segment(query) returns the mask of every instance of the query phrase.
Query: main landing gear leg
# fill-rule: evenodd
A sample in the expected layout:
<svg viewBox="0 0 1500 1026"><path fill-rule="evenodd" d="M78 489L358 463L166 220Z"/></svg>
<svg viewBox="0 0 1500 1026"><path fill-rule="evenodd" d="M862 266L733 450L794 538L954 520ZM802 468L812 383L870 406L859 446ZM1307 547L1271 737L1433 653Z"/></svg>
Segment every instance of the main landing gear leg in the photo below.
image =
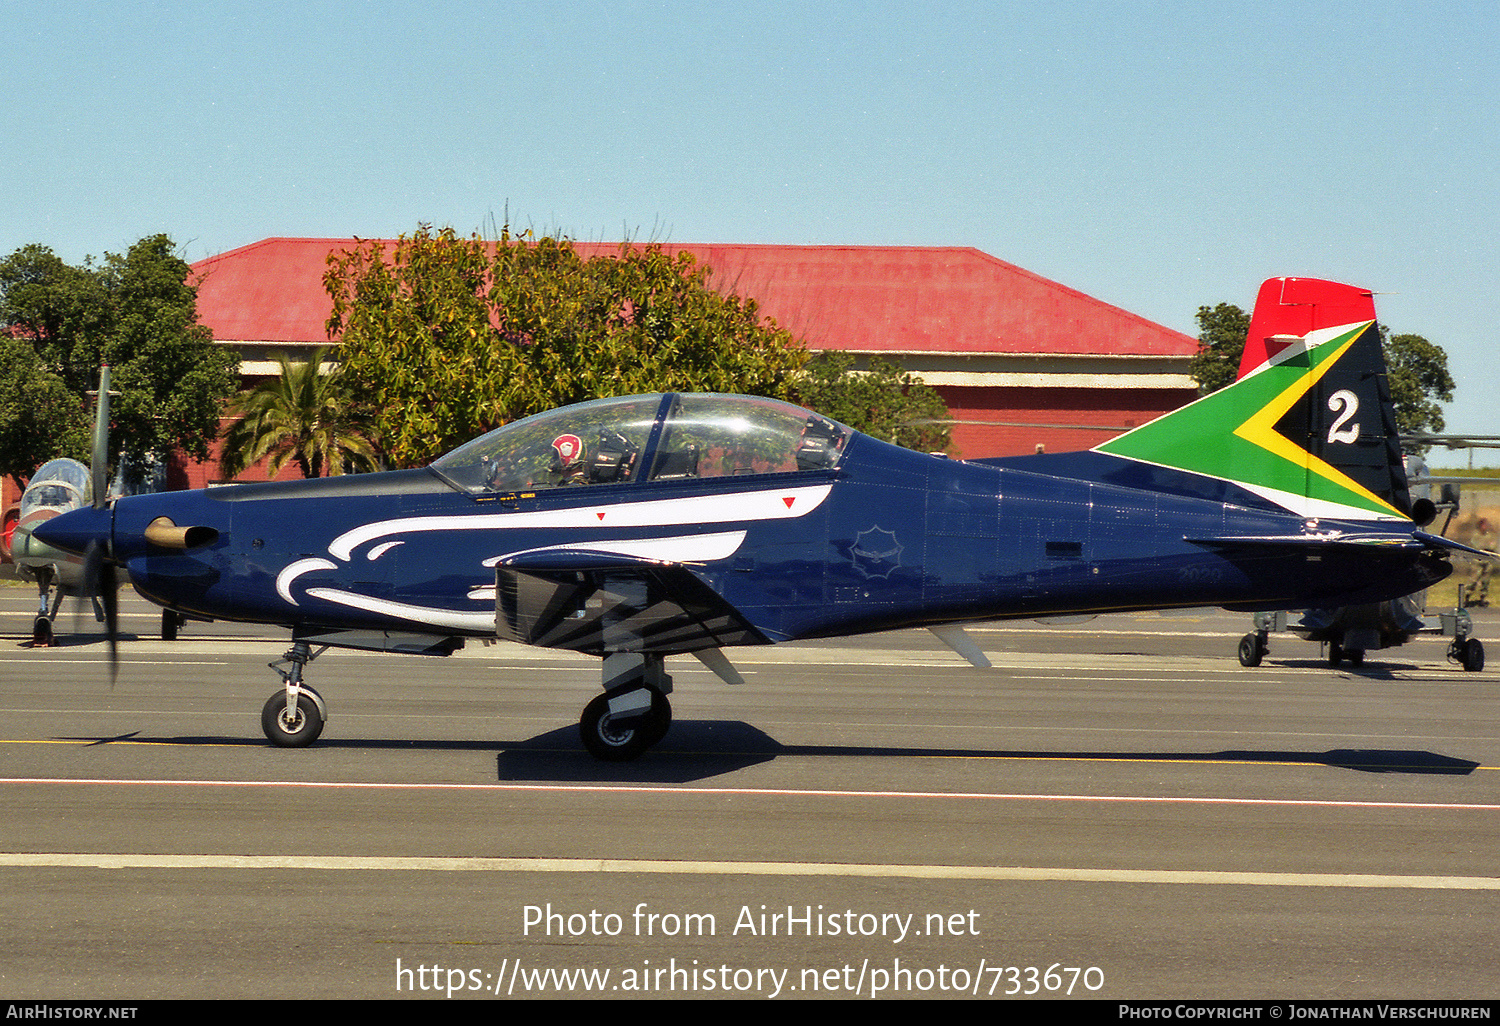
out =
<svg viewBox="0 0 1500 1026"><path fill-rule="evenodd" d="M320 735L327 718L326 704L316 691L302 683L303 667L326 650L326 646L313 652L307 643L297 641L281 660L267 665L282 677L285 689L270 696L262 710L262 729L272 744L283 747L302 747L312 744Z"/></svg>
<svg viewBox="0 0 1500 1026"><path fill-rule="evenodd" d="M580 736L587 750L596 758L606 761L625 761L634 759L663 738L671 725L671 707L667 696L672 688L671 677L665 673L664 657L658 654L616 653L605 656L603 671L604 693L595 697L584 708L579 724Z"/></svg>

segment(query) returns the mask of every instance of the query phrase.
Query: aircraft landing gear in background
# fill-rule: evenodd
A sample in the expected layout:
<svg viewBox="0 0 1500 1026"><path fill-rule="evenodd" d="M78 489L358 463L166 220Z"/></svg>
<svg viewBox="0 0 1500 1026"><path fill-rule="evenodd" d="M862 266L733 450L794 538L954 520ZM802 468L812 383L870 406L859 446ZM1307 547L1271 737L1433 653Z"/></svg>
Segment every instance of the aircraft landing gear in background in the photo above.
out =
<svg viewBox="0 0 1500 1026"><path fill-rule="evenodd" d="M1345 648L1340 642L1330 641L1327 646L1327 659L1329 667L1338 667L1340 663L1347 660L1351 666L1361 666L1364 660L1365 654L1364 649Z"/></svg>
<svg viewBox="0 0 1500 1026"><path fill-rule="evenodd" d="M1471 636L1457 639L1449 646L1448 657L1462 665L1465 671L1478 672L1484 668L1484 649L1480 640Z"/></svg>
<svg viewBox="0 0 1500 1026"><path fill-rule="evenodd" d="M303 667L326 650L326 646L313 653L306 642L294 642L293 646L280 661L267 664L283 678L284 689L270 696L262 710L262 728L268 739L279 747L302 747L312 744L320 736L327 718L326 705L318 692L302 683Z"/></svg>
<svg viewBox="0 0 1500 1026"><path fill-rule="evenodd" d="M1259 666L1268 650L1267 637L1267 632L1262 631L1248 633L1241 639L1238 649L1238 656L1240 664L1245 667L1254 667Z"/></svg>
<svg viewBox="0 0 1500 1026"><path fill-rule="evenodd" d="M1472 635L1473 626L1466 599L1466 586L1459 585L1457 603L1452 613L1442 615L1443 633L1450 634L1454 639L1447 651L1447 658L1461 665L1466 672L1478 672L1484 669L1485 662L1484 648L1481 641Z"/></svg>
<svg viewBox="0 0 1500 1026"><path fill-rule="evenodd" d="M43 567L35 571L39 590L38 608L33 627L32 647L37 648L51 647L54 639L53 622L64 598L60 587L55 598L49 609L48 598L52 583L53 574L50 567Z"/></svg>
<svg viewBox="0 0 1500 1026"><path fill-rule="evenodd" d="M590 754L603 761L627 761L635 758L660 741L670 728L672 716L668 695L672 686L671 677L664 672L664 656L652 654L616 653L605 656L603 672L605 692L591 700L584 708L579 723L580 738Z"/></svg>

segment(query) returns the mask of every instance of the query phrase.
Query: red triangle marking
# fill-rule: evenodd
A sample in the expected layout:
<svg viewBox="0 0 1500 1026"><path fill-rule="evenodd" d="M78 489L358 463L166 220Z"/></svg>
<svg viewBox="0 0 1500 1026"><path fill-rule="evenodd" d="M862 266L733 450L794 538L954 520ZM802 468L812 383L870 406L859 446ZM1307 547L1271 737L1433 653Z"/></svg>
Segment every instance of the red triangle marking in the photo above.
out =
<svg viewBox="0 0 1500 1026"><path fill-rule="evenodd" d="M795 496L787 496L783 497L783 501L789 510L791 508L795 500Z"/></svg>
<svg viewBox="0 0 1500 1026"><path fill-rule="evenodd" d="M596 513L597 518L602 521L605 516L605 512L601 511Z"/></svg>

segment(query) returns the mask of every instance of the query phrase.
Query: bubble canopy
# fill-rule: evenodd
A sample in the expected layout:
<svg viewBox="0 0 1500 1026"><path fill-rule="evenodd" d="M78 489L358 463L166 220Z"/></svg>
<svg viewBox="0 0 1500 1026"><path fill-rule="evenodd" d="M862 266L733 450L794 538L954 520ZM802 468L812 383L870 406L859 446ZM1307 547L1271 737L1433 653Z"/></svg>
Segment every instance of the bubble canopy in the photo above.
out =
<svg viewBox="0 0 1500 1026"><path fill-rule="evenodd" d="M20 508L23 519L37 509L47 508L65 510L92 503L92 485L90 471L78 461L68 458L61 458L50 461L39 468L30 480L21 500Z"/></svg>
<svg viewBox="0 0 1500 1026"><path fill-rule="evenodd" d="M780 401L739 395L669 393L595 400L542 413L505 425L438 458L430 467L456 487L470 493L513 492L574 486L802 472L831 469L838 464L852 430L806 409Z"/></svg>

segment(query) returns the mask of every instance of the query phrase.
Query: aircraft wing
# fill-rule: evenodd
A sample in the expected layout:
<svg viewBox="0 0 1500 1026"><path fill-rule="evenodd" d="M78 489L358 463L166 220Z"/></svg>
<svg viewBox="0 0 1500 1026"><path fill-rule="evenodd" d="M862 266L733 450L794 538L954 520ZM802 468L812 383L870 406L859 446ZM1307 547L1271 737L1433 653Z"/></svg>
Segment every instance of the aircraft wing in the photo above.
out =
<svg viewBox="0 0 1500 1026"><path fill-rule="evenodd" d="M496 562L496 628L500 637L526 644L600 654L611 651L686 653L732 645L769 644L769 639L686 565L588 549L552 549L512 555Z"/></svg>

